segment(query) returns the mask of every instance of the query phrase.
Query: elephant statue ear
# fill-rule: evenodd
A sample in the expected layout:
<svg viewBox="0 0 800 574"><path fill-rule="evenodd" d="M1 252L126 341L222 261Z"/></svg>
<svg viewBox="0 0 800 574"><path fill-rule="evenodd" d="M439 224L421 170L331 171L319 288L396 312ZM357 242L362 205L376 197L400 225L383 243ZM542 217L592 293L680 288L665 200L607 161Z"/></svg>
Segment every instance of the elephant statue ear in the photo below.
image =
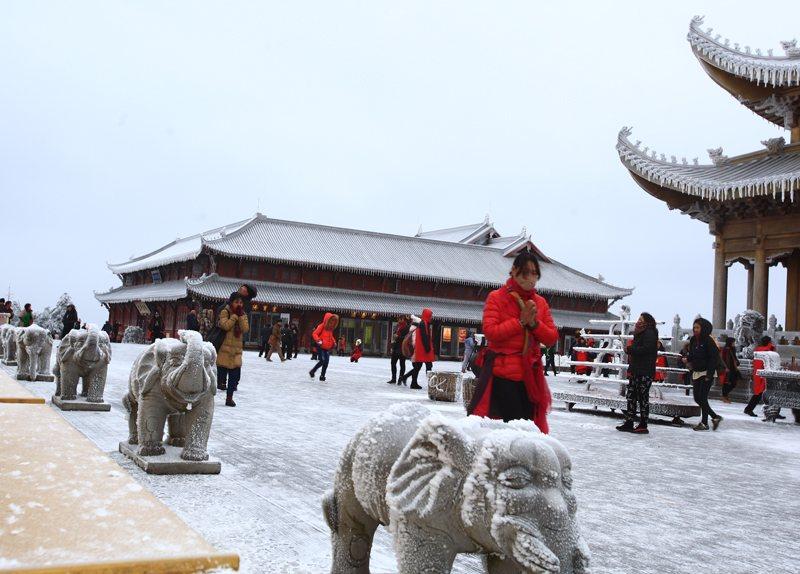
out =
<svg viewBox="0 0 800 574"><path fill-rule="evenodd" d="M471 467L476 452L475 441L454 424L436 415L431 415L422 421L416 432L392 467L387 483L387 501L391 511L406 515L415 514L424 517L438 511L446 510L458 503L459 487Z"/></svg>

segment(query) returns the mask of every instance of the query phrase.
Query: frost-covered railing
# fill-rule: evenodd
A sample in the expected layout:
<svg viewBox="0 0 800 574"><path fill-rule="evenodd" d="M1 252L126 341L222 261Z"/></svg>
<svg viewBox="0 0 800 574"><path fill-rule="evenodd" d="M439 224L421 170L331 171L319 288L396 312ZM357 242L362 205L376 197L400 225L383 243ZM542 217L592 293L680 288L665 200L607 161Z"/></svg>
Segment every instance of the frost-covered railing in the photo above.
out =
<svg viewBox="0 0 800 574"><path fill-rule="evenodd" d="M583 361L571 360L566 363L568 367L591 367L591 374L564 373L556 374L558 378L591 382L626 384L628 364L625 360L627 356L624 342L632 339L633 335L628 332L631 326L637 322L630 319L630 309L624 305L621 319L615 320L590 320L591 324L608 326L609 332L605 334L581 334L587 338L602 339L610 341L607 347L573 347L573 350L594 354L595 358L591 361ZM691 389L691 385L685 385L673 382L655 381L652 386L666 388L673 388L685 390ZM664 373L681 374L687 373L688 369L665 366L657 366L656 370ZM658 351L659 356L672 357L680 357L680 353L667 351ZM613 371L615 376L601 376L604 372ZM664 341L670 341L672 337L659 337ZM611 362L606 362L607 355L611 357ZM619 327L620 333L613 332Z"/></svg>

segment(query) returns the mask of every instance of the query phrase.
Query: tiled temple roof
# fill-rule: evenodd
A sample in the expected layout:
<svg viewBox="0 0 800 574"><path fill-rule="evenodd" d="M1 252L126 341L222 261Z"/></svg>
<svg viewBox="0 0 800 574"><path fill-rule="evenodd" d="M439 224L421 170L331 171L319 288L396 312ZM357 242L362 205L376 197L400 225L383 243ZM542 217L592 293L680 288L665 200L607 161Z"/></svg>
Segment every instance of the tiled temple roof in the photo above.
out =
<svg viewBox="0 0 800 574"><path fill-rule="evenodd" d="M795 41L781 42L784 52L783 56L773 55L771 50L765 55L759 50L754 51L748 46L741 47L737 42L731 46L727 37L720 41L721 35L712 35L713 29L701 30L704 18L696 15L691 21L687 38L693 50L708 63L722 70L760 85L768 85L774 87L783 87L800 86L800 50Z"/></svg>
<svg viewBox="0 0 800 574"><path fill-rule="evenodd" d="M185 280L178 280L155 284L148 284L133 286L122 286L103 293L99 293L95 292L95 297L99 302L108 304L135 301L151 302L158 301L172 301L187 297L187 286Z"/></svg>
<svg viewBox="0 0 800 574"><path fill-rule="evenodd" d="M248 282L256 287L258 292L254 302L303 309L325 309L340 313L365 312L388 316L419 314L424 307L432 309L435 319L481 323L484 304L482 301L468 301L341 289L268 282ZM214 274L194 280L187 280L187 289L191 295L216 301L224 300L241 285L242 281L234 278L221 278ZM552 309L554 320L559 327L580 328L596 328L589 323L589 319L617 319L612 313L593 313Z"/></svg>
<svg viewBox="0 0 800 574"><path fill-rule="evenodd" d="M787 199L793 201L800 186L800 144L786 144L780 139L761 142L769 148L759 152L731 158L724 156L721 149L709 150L715 164L699 164L696 159L690 164L684 158L680 163L674 155L668 161L665 156L641 147L641 142L632 143L629 138L631 130L624 127L619 133L616 149L623 164L633 173L657 185L686 194L712 200L731 200L757 196L772 196L782 200Z"/></svg>
<svg viewBox="0 0 800 574"><path fill-rule="evenodd" d="M385 276L495 287L503 283L508 274L511 263L509 250L483 246L458 243L273 219L259 215L239 229L218 239L204 240L204 244L209 251L243 259L266 260L282 263L298 263L313 267ZM545 293L600 299L616 299L629 295L631 290L613 286L552 260L542 260L542 275L538 288Z"/></svg>

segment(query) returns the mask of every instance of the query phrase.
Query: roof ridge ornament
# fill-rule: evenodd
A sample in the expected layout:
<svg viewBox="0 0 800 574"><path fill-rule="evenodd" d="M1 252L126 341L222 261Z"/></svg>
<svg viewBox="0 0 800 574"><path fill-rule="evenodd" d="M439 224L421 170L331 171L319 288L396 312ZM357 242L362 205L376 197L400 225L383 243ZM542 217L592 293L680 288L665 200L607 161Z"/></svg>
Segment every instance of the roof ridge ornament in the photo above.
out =
<svg viewBox="0 0 800 574"><path fill-rule="evenodd" d="M723 153L723 147L719 147L717 148L713 148L707 149L708 155L714 166L719 166L727 164L729 161L729 157Z"/></svg>
<svg viewBox="0 0 800 574"><path fill-rule="evenodd" d="M800 49L797 45L797 39L793 39L789 41L780 41L781 46L785 53L787 58L800 58Z"/></svg>
<svg viewBox="0 0 800 574"><path fill-rule="evenodd" d="M768 155L781 155L785 149L786 141L784 137L778 137L760 141L766 148Z"/></svg>

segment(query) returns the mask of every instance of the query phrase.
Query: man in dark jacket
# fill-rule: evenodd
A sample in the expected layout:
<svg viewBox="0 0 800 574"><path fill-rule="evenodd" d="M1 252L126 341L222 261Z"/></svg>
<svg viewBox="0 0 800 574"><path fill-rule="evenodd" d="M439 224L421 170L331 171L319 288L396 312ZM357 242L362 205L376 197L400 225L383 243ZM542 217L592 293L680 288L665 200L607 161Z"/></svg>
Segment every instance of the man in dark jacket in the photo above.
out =
<svg viewBox="0 0 800 574"><path fill-rule="evenodd" d="M259 333L259 358L268 353L269 347L269 339L272 329L272 325L265 321L262 326Z"/></svg>
<svg viewBox="0 0 800 574"><path fill-rule="evenodd" d="M79 318L74 304L69 304L62 319L62 329L60 335L60 339L63 340L70 331L79 327Z"/></svg>
<svg viewBox="0 0 800 574"><path fill-rule="evenodd" d="M391 357L390 361L392 379L386 382L389 384L405 384L404 378L406 367L406 359L402 351L402 344L409 331L409 326L406 317L401 317L398 322L396 329L391 342ZM400 366L399 379L398 378L397 369L398 361Z"/></svg>
<svg viewBox="0 0 800 574"><path fill-rule="evenodd" d="M161 316L159 311L155 311L152 318L150 323L151 339L151 343L157 339L164 338L164 331L163 320Z"/></svg>
<svg viewBox="0 0 800 574"><path fill-rule="evenodd" d="M722 417L716 414L710 406L708 399L709 392L714 382L714 377L719 365L720 359L719 348L711 336L713 328L711 323L706 319L699 317L693 322L693 335L689 342L688 356L683 359L691 372L694 400L701 408L701 422L694 426L692 430L703 431L709 430L708 423L709 415L711 419L713 430L717 430Z"/></svg>
<svg viewBox="0 0 800 574"><path fill-rule="evenodd" d="M197 310L195 306L193 306L187 315L186 320L186 329L189 330L198 331L199 333L200 327L199 322L197 314Z"/></svg>
<svg viewBox="0 0 800 574"><path fill-rule="evenodd" d="M619 431L643 434L649 433L648 427L649 405L649 393L652 382L655 375L658 344L658 333L655 319L648 313L642 313L634 327L634 337L632 342L626 350L629 365L627 371L629 381L626 392L627 406L624 423L616 427ZM635 428L633 422L637 412L637 403L639 408L640 422Z"/></svg>
<svg viewBox="0 0 800 574"><path fill-rule="evenodd" d="M298 327L296 323L291 323L290 327L291 333L291 349L293 353L293 358L297 358L299 347L299 331Z"/></svg>
<svg viewBox="0 0 800 574"><path fill-rule="evenodd" d="M281 330L281 344L283 353L286 360L291 360L292 346L292 332L290 327L287 323Z"/></svg>

